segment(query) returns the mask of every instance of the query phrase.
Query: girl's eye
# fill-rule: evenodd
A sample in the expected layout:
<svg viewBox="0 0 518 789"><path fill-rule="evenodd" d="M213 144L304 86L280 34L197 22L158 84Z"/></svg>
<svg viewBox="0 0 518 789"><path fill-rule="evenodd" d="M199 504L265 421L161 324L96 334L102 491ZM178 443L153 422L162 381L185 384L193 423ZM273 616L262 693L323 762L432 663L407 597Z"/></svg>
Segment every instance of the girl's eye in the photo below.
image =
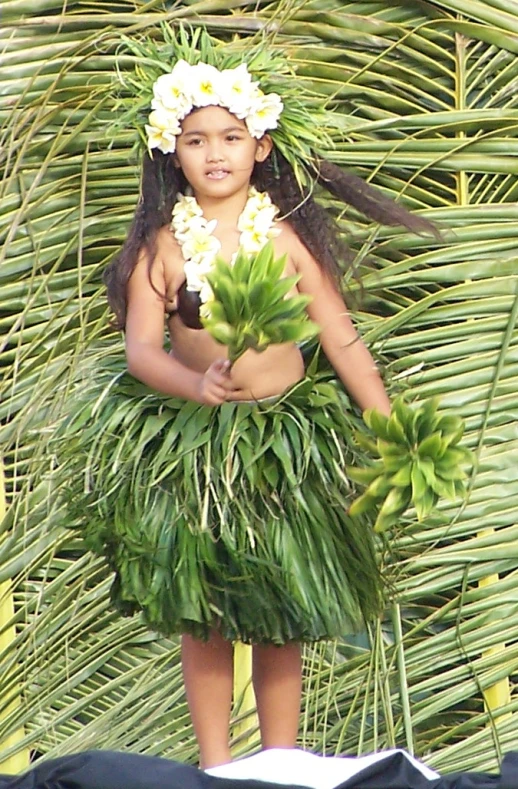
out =
<svg viewBox="0 0 518 789"><path fill-rule="evenodd" d="M187 144L190 146L196 146L201 144L202 140L199 138L191 138L188 142Z"/></svg>
<svg viewBox="0 0 518 789"><path fill-rule="evenodd" d="M233 134L229 134L228 136L227 134L227 140L230 141L236 141L242 139L237 135Z"/></svg>

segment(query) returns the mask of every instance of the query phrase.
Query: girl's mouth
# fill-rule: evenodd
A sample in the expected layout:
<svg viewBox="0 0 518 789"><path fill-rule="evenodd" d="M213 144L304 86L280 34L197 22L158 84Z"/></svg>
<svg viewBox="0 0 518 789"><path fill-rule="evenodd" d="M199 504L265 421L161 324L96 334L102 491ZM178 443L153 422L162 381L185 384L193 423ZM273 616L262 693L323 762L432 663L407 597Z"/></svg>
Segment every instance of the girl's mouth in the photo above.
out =
<svg viewBox="0 0 518 789"><path fill-rule="evenodd" d="M217 169L219 170L214 170L210 171L207 173L207 177L213 180L220 180L224 178L228 175L229 175L229 171L221 169Z"/></svg>

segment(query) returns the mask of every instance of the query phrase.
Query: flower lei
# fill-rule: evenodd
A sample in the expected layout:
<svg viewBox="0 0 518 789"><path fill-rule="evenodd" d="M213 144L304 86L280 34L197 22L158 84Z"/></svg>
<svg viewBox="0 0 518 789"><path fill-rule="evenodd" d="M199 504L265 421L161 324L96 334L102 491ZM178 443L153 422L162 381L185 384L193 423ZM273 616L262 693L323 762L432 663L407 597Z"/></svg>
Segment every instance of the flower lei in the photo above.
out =
<svg viewBox="0 0 518 789"><path fill-rule="evenodd" d="M180 194L173 209L171 226L175 237L179 244L183 255L187 290L198 292L202 304L206 306L202 313L206 316L210 314L209 303L212 297L212 291L206 277L213 270L214 262L221 249L221 243L213 234L218 220L207 221L203 216L203 212L195 197ZM280 231L276 226L276 216L279 210L272 202L268 193L257 191L254 187L250 187L246 204L239 218L237 227L240 232L240 249L248 255L257 254L269 240L275 237ZM237 255L237 251L231 261L232 265Z"/></svg>
<svg viewBox="0 0 518 789"><path fill-rule="evenodd" d="M280 96L274 92L266 94L260 89L258 82L253 81L245 62L235 68L222 70L203 62L191 65L181 58L175 65L171 72L158 77L153 85L152 111L145 126L149 149L156 148L164 153L173 153L176 148L176 138L181 132L181 122L193 109L213 105L223 107L240 119L245 120L250 135L255 138L261 138L267 130L276 128L283 106Z"/></svg>

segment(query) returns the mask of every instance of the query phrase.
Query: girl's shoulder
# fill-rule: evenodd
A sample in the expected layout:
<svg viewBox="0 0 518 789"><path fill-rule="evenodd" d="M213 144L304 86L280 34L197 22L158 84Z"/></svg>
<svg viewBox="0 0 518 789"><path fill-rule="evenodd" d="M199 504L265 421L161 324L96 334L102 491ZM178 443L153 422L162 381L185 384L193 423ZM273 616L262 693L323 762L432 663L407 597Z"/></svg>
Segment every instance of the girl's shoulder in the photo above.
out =
<svg viewBox="0 0 518 789"><path fill-rule="evenodd" d="M295 259L299 257L304 246L301 241L294 228L287 219L281 219L276 223L276 227L278 234L276 237L275 246L281 251L288 254L291 259Z"/></svg>
<svg viewBox="0 0 518 789"><path fill-rule="evenodd" d="M165 254L181 259L181 248L170 226L165 224L157 233L156 242L157 253L161 256Z"/></svg>
<svg viewBox="0 0 518 789"><path fill-rule="evenodd" d="M291 224L288 219L282 219L277 223L277 227L280 232L275 241L275 247L277 255L286 254L293 267L299 271L314 267L319 268L318 264Z"/></svg>
<svg viewBox="0 0 518 789"><path fill-rule="evenodd" d="M169 226L164 224L156 233L151 243L147 244L142 244L139 251L137 267L143 267L153 271L161 269L167 261L180 263L181 259L181 249Z"/></svg>

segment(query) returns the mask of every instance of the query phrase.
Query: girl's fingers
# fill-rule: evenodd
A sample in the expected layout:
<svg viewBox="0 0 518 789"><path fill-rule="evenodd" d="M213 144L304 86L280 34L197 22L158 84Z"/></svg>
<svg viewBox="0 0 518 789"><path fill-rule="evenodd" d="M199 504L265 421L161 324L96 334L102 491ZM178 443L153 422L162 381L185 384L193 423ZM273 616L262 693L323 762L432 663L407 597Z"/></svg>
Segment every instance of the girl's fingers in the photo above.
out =
<svg viewBox="0 0 518 789"><path fill-rule="evenodd" d="M209 405L219 405L227 401L228 391L220 387L215 387L208 391L206 397Z"/></svg>
<svg viewBox="0 0 518 789"><path fill-rule="evenodd" d="M214 383L226 391L234 391L236 387L234 385L232 381L227 377L220 376L216 379L214 379Z"/></svg>
<svg viewBox="0 0 518 789"><path fill-rule="evenodd" d="M214 381L209 385L208 390L213 394L218 397L224 398L228 392L227 388L218 382Z"/></svg>
<svg viewBox="0 0 518 789"><path fill-rule="evenodd" d="M226 360L218 360L210 366L205 374L205 378L218 386L222 387L227 391L231 391L235 388L232 382L229 374L230 368L230 363Z"/></svg>
<svg viewBox="0 0 518 789"><path fill-rule="evenodd" d="M226 375L228 376L230 368L230 362L225 359L218 359L210 365L208 369L206 374L210 374L214 373L220 375Z"/></svg>
<svg viewBox="0 0 518 789"><path fill-rule="evenodd" d="M202 401L209 405L219 405L226 401L230 392L237 391L230 377L230 362L225 359L219 359L212 363L204 374L201 385Z"/></svg>

